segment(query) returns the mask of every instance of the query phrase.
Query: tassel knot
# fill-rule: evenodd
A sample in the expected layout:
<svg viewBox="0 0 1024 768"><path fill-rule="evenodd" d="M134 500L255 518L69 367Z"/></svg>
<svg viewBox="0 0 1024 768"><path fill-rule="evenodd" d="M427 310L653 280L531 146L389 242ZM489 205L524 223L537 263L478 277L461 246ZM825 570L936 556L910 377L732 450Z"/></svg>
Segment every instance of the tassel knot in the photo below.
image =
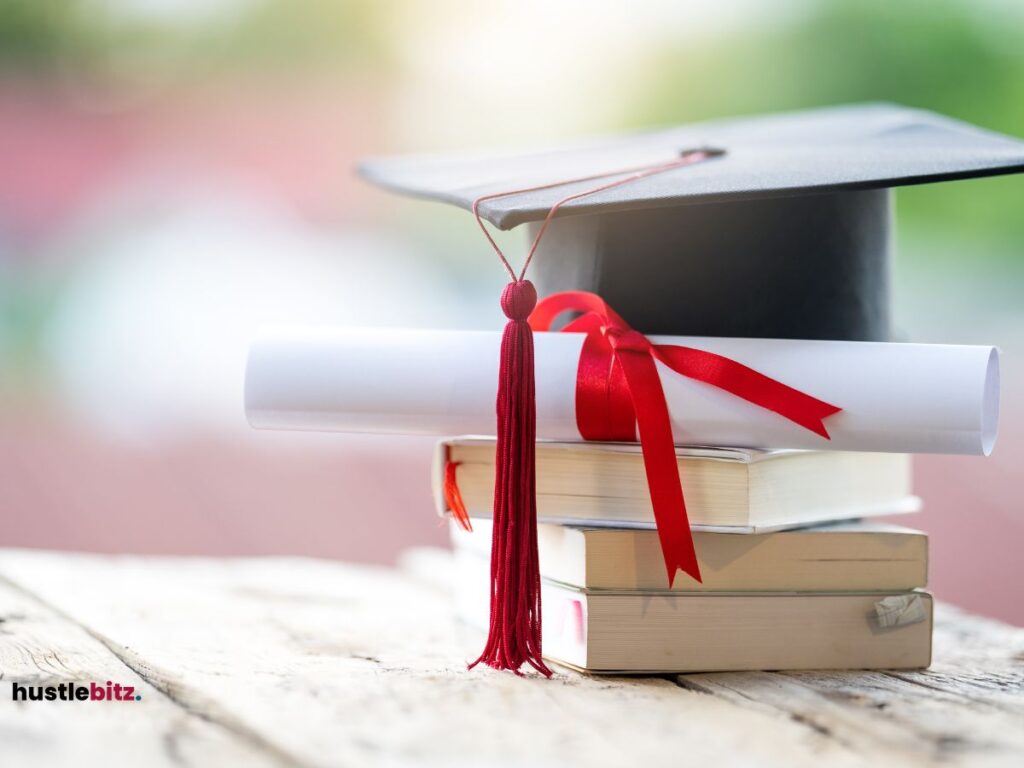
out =
<svg viewBox="0 0 1024 768"><path fill-rule="evenodd" d="M504 313L511 321L526 321L537 304L537 292L531 281L525 279L511 282L506 286L502 294L500 303Z"/></svg>

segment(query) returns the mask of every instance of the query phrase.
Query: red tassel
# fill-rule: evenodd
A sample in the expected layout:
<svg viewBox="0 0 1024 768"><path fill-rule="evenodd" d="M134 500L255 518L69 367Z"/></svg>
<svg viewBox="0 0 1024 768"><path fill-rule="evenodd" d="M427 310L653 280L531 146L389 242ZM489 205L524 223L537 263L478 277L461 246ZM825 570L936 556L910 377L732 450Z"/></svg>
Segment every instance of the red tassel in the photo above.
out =
<svg viewBox="0 0 1024 768"><path fill-rule="evenodd" d="M501 308L509 319L502 338L497 405L497 438L491 569L490 629L484 652L469 668L482 662L496 669L508 669L520 674L519 669L525 662L548 678L553 673L542 661L540 579L537 543L535 483L535 445L536 423L533 336L527 320L537 301L536 289L529 280L520 280L508 283L501 297Z"/></svg>

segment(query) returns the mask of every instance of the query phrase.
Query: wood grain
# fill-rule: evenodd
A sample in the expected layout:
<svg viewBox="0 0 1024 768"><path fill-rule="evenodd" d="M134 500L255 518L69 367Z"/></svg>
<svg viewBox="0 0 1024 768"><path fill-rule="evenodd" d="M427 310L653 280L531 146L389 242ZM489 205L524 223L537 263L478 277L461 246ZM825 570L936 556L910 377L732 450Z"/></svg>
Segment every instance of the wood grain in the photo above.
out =
<svg viewBox="0 0 1024 768"><path fill-rule="evenodd" d="M146 766L205 766L244 760L249 766L287 765L254 735L234 731L208 719L202 711L193 711L161 693L108 648L103 641L11 584L0 581L0 765L115 765L129 761ZM13 702L12 684L44 686L70 682L105 684L108 680L131 686L142 699L136 702L83 702L77 701Z"/></svg>
<svg viewBox="0 0 1024 768"><path fill-rule="evenodd" d="M561 671L553 682L464 667L483 642L480 634L456 625L445 589L447 555L420 552L407 571L299 559L210 559L114 557L9 551L0 553L0 613L34 618L0 623L0 673L41 680L59 657L62 679L137 681L145 700L112 713L88 703L56 708L49 701L12 705L9 688L0 684L0 734L0 764L62 766L97 744L128 738L139 756L135 764L356 766L369 765L676 765L703 762L776 766L909 764L920 765L1020 765L1024 755L1024 632L942 607L937 615L935 665L921 673L744 673L652 678L602 678Z"/></svg>

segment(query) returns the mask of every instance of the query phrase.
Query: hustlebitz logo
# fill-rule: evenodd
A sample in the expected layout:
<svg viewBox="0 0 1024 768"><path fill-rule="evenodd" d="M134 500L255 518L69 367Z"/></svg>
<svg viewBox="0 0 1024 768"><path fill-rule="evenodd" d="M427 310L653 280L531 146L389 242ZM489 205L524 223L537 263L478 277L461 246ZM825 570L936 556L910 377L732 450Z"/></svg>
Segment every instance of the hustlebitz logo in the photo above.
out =
<svg viewBox="0 0 1024 768"><path fill-rule="evenodd" d="M137 702L142 700L142 695L136 692L134 687L107 680L105 684L92 681L85 683L66 682L55 685L26 685L16 682L12 682L12 700L17 701L80 701L105 702Z"/></svg>

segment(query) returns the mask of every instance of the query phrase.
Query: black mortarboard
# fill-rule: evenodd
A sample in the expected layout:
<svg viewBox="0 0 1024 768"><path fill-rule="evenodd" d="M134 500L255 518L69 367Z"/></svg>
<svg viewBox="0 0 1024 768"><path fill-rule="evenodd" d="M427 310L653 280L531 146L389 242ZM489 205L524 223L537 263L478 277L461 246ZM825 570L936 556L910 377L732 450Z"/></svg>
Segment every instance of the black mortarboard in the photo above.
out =
<svg viewBox="0 0 1024 768"><path fill-rule="evenodd" d="M889 276L892 247L889 187L1024 171L1024 142L925 111L887 105L860 105L770 116L700 123L671 129L582 143L556 150L520 153L414 156L367 160L360 168L364 177L389 189L467 207L483 195L663 163L696 149L721 150L721 156L654 175L565 204L545 235L529 272L541 294L572 289L596 291L640 332L765 337L882 340L889 338ZM503 230L527 222L533 231L558 199L601 183L592 179L485 201L480 214Z"/></svg>

